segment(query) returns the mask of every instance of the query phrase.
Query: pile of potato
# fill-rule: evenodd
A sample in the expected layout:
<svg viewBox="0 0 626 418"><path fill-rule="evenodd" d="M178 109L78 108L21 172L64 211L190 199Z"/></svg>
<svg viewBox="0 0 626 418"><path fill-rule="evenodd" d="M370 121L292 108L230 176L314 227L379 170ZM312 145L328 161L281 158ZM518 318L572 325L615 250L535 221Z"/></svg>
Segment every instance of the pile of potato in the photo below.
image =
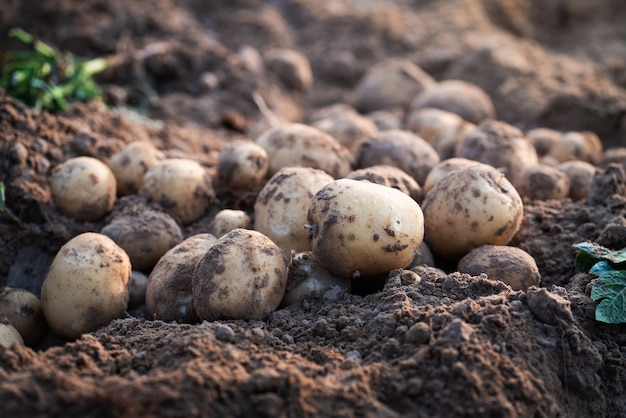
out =
<svg viewBox="0 0 626 418"><path fill-rule="evenodd" d="M542 127L526 132L499 120L489 96L478 86L458 79L437 82L410 61L393 59L371 68L356 88L354 103L342 103L317 110L308 123L284 123L265 129L259 137L229 142L221 151L217 165L209 168L192 159L170 158L147 142L130 143L106 164L91 157L74 157L52 170L49 184L57 210L81 222L108 221L100 230L77 235L60 249L44 281L41 298L15 290L5 290L0 328L0 343L22 340L32 346L42 338L46 322L56 333L72 339L123 316L129 304L144 305L151 319L192 323L202 320L264 318L274 310L313 297L336 298L359 282L384 277L396 269L451 268L473 275L484 274L522 291L541 282L535 259L520 249L507 245L521 227L525 199L585 199L598 165L608 161L625 163L625 153L603 152L601 140L592 132L560 132ZM301 57L282 50L267 56L278 81L303 92L314 82ZM216 189L257 195L253 210L248 212L233 208L213 210L219 204ZM116 199L137 194L145 199L146 209L140 213L117 209ZM211 215L206 232L184 237L183 228ZM391 107L404 109L404 118L394 119L383 113ZM28 324L17 312L32 305Z"/></svg>

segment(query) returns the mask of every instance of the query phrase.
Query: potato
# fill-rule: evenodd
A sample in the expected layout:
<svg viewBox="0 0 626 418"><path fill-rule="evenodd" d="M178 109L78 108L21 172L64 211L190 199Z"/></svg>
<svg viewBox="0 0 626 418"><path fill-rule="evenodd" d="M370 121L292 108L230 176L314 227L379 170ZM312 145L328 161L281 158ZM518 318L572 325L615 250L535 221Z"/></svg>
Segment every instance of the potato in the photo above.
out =
<svg viewBox="0 0 626 418"><path fill-rule="evenodd" d="M288 123L268 130L256 139L256 143L265 149L270 157L270 164L269 175L273 176L280 168L298 166L310 167L323 170L335 178L343 177L351 171L353 162L352 154L332 137L319 129L307 125L296 123Z"/></svg>
<svg viewBox="0 0 626 418"><path fill-rule="evenodd" d="M471 166L471 165L480 164L476 161L465 158L449 158L434 165L429 172L424 182L423 191L425 195L431 189L444 177L451 172L460 169Z"/></svg>
<svg viewBox="0 0 626 418"><path fill-rule="evenodd" d="M310 125L329 134L339 142L340 144L351 152L356 150L360 141L365 137L376 133L378 129L372 120L358 113L353 108L349 107L343 109L335 107L336 112L328 111L329 115L325 117L320 117L323 113L314 116L315 121Z"/></svg>
<svg viewBox="0 0 626 418"><path fill-rule="evenodd" d="M434 256L432 252L425 241L423 241L417 249L407 269L412 269L418 266L427 266L434 267L435 263Z"/></svg>
<svg viewBox="0 0 626 418"><path fill-rule="evenodd" d="M313 81L313 75L310 63L307 57L295 50L284 48L271 48L263 56L265 64L269 71L274 73L286 87L298 91L305 91L311 88Z"/></svg>
<svg viewBox="0 0 626 418"><path fill-rule="evenodd" d="M152 143L145 141L136 141L129 144L111 158L109 165L116 178L117 188L117 194L121 196L131 195L136 193L142 188L144 180L144 174L158 163L165 159L164 153L156 148Z"/></svg>
<svg viewBox="0 0 626 418"><path fill-rule="evenodd" d="M192 223L203 215L215 196L210 177L200 164L192 160L181 158L173 158L161 162L148 171L144 177L144 186L143 190L148 196L150 200L160 203L163 208L167 210L180 222L184 225Z"/></svg>
<svg viewBox="0 0 626 418"><path fill-rule="evenodd" d="M504 175L494 168L483 163L451 172L440 180L427 194L422 205L425 223L425 239L432 252L444 259L456 262L472 249L485 244L506 245L519 230L523 216L523 202L517 191Z"/></svg>
<svg viewBox="0 0 626 418"><path fill-rule="evenodd" d="M377 165L353 171L344 178L356 180L366 180L373 183L379 184L399 190L408 195L419 203L422 198L422 192L421 188L415 179L399 168L387 165Z"/></svg>
<svg viewBox="0 0 626 418"><path fill-rule="evenodd" d="M222 185L238 189L252 189L262 182L269 170L269 158L267 152L260 146L253 142L244 140L233 140L225 145L221 151L218 158L217 175L219 181Z"/></svg>
<svg viewBox="0 0 626 418"><path fill-rule="evenodd" d="M136 307L140 306L144 304L148 278L145 274L141 272L136 270L132 270L131 273L128 284L129 298L129 307Z"/></svg>
<svg viewBox="0 0 626 418"><path fill-rule="evenodd" d="M459 261L458 266L458 271L469 274L473 276L477 276L483 273L487 275L489 279L501 281L510 286L514 290L526 291L531 286L538 286L541 278L538 267L535 260L530 254L519 248L507 246L493 245L483 245L472 250Z"/></svg>
<svg viewBox="0 0 626 418"><path fill-rule="evenodd" d="M100 233L109 237L127 253L134 269L145 272L149 271L168 250L183 240L183 234L181 228L174 218L166 213L142 206L140 211L133 207L118 214L105 226L101 229Z"/></svg>
<svg viewBox="0 0 626 418"><path fill-rule="evenodd" d="M56 333L69 338L78 338L81 334L94 331L108 324L113 319L123 317L129 298L127 287L131 272L131 264L128 255L109 238L101 234L88 232L76 236L63 245L55 257L43 282L41 294L41 302L45 318L50 326Z"/></svg>
<svg viewBox="0 0 626 418"><path fill-rule="evenodd" d="M482 88L472 83L461 80L444 80L429 87L419 94L411 104L411 110L426 108L435 108L447 111L458 115L465 120L474 124L478 124L488 119L493 119L495 116L495 110L491 99Z"/></svg>
<svg viewBox="0 0 626 418"><path fill-rule="evenodd" d="M260 232L242 229L235 229L218 240L199 261L193 276L193 296L194 306L200 319L211 320L226 318L233 319L256 319L265 318L278 307L283 298L286 286L288 270L288 260L278 246Z"/></svg>
<svg viewBox="0 0 626 418"><path fill-rule="evenodd" d="M285 254L290 254L291 250L298 252L307 251L311 249L307 230L303 227L307 222L307 214L311 198L321 187L334 180L331 176L321 170L304 167L286 167L277 172L266 184L257 197L254 207L254 229L268 237L281 248Z"/></svg>
<svg viewBox="0 0 626 418"><path fill-rule="evenodd" d="M32 347L42 340L46 332L48 327L44 317L39 298L28 290L6 287L0 293L0 319L5 318L19 333L27 345Z"/></svg>
<svg viewBox="0 0 626 418"><path fill-rule="evenodd" d="M159 261L149 276L145 296L146 307L149 314L155 318L165 321L176 321L180 323L196 323L198 319L193 302L193 277L196 266L199 261L217 240L213 235L204 233L191 236L167 252Z"/></svg>
<svg viewBox="0 0 626 418"><path fill-rule="evenodd" d="M50 179L50 191L55 204L60 211L66 215L79 221L96 221L102 218L111 211L115 201L117 188L115 176L109 167L101 161L91 157L77 157L72 158L53 168Z"/></svg>
<svg viewBox="0 0 626 418"><path fill-rule="evenodd" d="M596 167L589 163L578 160L572 160L557 165L556 168L564 173L568 176L570 183L569 192L568 196L574 201L580 201L587 198L590 186L596 171Z"/></svg>
<svg viewBox="0 0 626 418"><path fill-rule="evenodd" d="M451 126L446 130L443 131L440 135L433 139L431 145L439 155L441 160L447 159L455 157L457 148L460 142L464 137L477 128L473 123L463 121L459 126Z"/></svg>
<svg viewBox="0 0 626 418"><path fill-rule="evenodd" d="M516 187L521 197L540 200L548 200L553 199L560 200L564 199L569 195L570 187L570 180L566 173L554 167L543 164L536 164L525 168L518 177Z"/></svg>
<svg viewBox="0 0 626 418"><path fill-rule="evenodd" d="M248 229L252 228L252 223L250 217L246 212L241 210L223 209L216 214L209 227L209 232L217 238L219 238L232 230L237 228Z"/></svg>
<svg viewBox="0 0 626 418"><path fill-rule="evenodd" d="M613 163L622 165L625 172L626 170L626 147L616 147L604 151L597 165L602 168L607 168L609 164Z"/></svg>
<svg viewBox="0 0 626 418"><path fill-rule="evenodd" d="M341 277L335 275L327 271L321 264L313 252L308 251L294 255L290 266L287 284L285 294L282 301L282 306L289 306L300 302L306 299L318 299L324 297L331 299L338 297L342 294L349 293L351 288L351 282L349 278Z"/></svg>
<svg viewBox="0 0 626 418"><path fill-rule="evenodd" d="M529 131L525 134L534 146L539 157L543 157L549 154L554 145L561 140L562 134L561 132L553 129L545 128L536 128Z"/></svg>
<svg viewBox="0 0 626 418"><path fill-rule="evenodd" d="M412 100L426 88L435 84L434 79L411 61L404 59L391 58L380 62L372 67L370 67L359 82L354 92L354 104L356 109L364 113L396 107L408 107Z"/></svg>
<svg viewBox="0 0 626 418"><path fill-rule="evenodd" d="M8 323L0 322L0 346L9 347L16 345L24 345L24 341L20 334L15 327Z"/></svg>
<svg viewBox="0 0 626 418"><path fill-rule="evenodd" d="M440 161L438 154L427 142L412 132L400 130L378 132L361 142L356 154L357 168L364 168L382 164L394 166L404 171L422 185L428 173L433 166Z"/></svg>
<svg viewBox="0 0 626 418"><path fill-rule="evenodd" d="M559 162L563 162L573 160L581 160L595 165L600 160L603 151L601 141L595 133L587 131L579 132L565 132L559 140L551 149L549 155L553 157Z"/></svg>
<svg viewBox="0 0 626 418"><path fill-rule="evenodd" d="M309 237L313 251L327 270L339 276L350 278L374 276L407 266L423 239L424 227L422 211L418 203L407 195L395 189L370 182L347 179L340 179L329 183L318 191L311 201L307 217L309 225Z"/></svg>

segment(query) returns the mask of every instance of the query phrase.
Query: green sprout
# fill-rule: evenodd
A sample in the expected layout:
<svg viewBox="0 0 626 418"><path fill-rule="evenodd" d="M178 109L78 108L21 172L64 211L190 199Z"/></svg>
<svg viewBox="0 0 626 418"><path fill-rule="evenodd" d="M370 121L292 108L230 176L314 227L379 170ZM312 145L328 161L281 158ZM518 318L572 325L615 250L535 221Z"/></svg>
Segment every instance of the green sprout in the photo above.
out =
<svg viewBox="0 0 626 418"><path fill-rule="evenodd" d="M73 101L86 101L102 97L102 93L93 80L93 75L104 70L108 64L107 59L99 58L89 60L77 57L69 53L62 53L54 47L34 37L22 29L14 28L9 31L9 37L18 40L28 48L23 50L9 51L5 50L0 57L0 88L4 89L7 94L38 110L46 110L52 112L57 112L65 109Z"/></svg>

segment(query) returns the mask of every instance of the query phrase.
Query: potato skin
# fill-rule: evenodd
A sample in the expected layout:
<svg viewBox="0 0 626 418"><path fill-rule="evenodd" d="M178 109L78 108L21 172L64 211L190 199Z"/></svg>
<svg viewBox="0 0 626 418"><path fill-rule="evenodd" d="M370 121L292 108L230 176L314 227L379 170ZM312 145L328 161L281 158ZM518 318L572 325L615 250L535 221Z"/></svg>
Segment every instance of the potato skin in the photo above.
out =
<svg viewBox="0 0 626 418"><path fill-rule="evenodd" d="M265 318L278 307L284 295L288 271L288 261L278 246L260 232L242 229L235 229L218 240L206 253L197 264L193 277L193 299L196 312L201 320L230 319L256 319Z"/></svg>
<svg viewBox="0 0 626 418"><path fill-rule="evenodd" d="M364 277L378 275L397 268L402 268L408 265L423 239L424 229L423 215L419 204L405 194L395 189L365 181L359 181L348 179L341 179L332 182L321 188L311 201L307 217L310 226L309 237L313 251L327 270L341 277Z"/></svg>
<svg viewBox="0 0 626 418"><path fill-rule="evenodd" d="M6 287L0 292L0 318L6 318L18 331L22 337L26 345L30 346L34 346L42 340L48 327L44 317L39 298L28 290Z"/></svg>
<svg viewBox="0 0 626 418"><path fill-rule="evenodd" d="M223 209L216 214L209 227L209 232L217 238L219 238L236 228L250 229L252 226L252 222L249 215L244 210Z"/></svg>
<svg viewBox="0 0 626 418"><path fill-rule="evenodd" d="M111 158L109 165L116 178L118 195L123 196L137 193L142 188L144 180L145 173L161 161L165 159L163 152L157 149L152 143L144 141L129 142L129 144Z"/></svg>
<svg viewBox="0 0 626 418"><path fill-rule="evenodd" d="M379 184L399 190L408 195L419 203L423 199L422 189L415 179L402 170L396 167L383 164L372 166L366 168L355 170L348 174L345 178L356 180L366 180L373 183Z"/></svg>
<svg viewBox="0 0 626 418"><path fill-rule="evenodd" d="M570 187L570 180L567 174L557 168L543 164L537 164L525 168L520 174L516 186L518 191L522 197L527 197L531 199L546 200L554 199L559 200L565 199L569 195Z"/></svg>
<svg viewBox="0 0 626 418"><path fill-rule="evenodd" d="M233 140L225 145L219 154L217 170L217 176L220 183L226 186L241 189L251 189L257 186L265 177L269 169L269 160L267 152L260 146L253 142L244 140Z"/></svg>
<svg viewBox="0 0 626 418"><path fill-rule="evenodd" d="M131 264L128 255L109 238L101 234L89 232L76 236L63 245L53 260L42 286L41 302L45 318L52 329L57 333L68 338L77 338L82 334L96 330L106 325L113 319L122 317L127 307L129 297L127 285L131 274Z"/></svg>
<svg viewBox="0 0 626 418"><path fill-rule="evenodd" d="M508 246L488 245L483 245L472 250L461 259L458 264L458 271L472 275L477 276L483 273L493 280L499 280L509 285L514 290L526 291L531 286L538 286L540 282L541 278L537 264L532 256L520 248Z"/></svg>

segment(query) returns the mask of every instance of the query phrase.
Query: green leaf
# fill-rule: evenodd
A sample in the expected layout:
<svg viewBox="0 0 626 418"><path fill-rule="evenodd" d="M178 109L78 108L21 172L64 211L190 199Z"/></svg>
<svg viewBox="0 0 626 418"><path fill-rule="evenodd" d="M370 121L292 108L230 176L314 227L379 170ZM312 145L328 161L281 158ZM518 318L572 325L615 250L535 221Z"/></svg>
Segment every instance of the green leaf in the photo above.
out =
<svg viewBox="0 0 626 418"><path fill-rule="evenodd" d="M581 269L588 269L596 263L600 261L605 261L610 263L615 268L619 267L620 264L626 263L626 248L617 251L609 249L593 242L582 242L573 245L574 248L580 250L576 260L578 265Z"/></svg>
<svg viewBox="0 0 626 418"><path fill-rule="evenodd" d="M595 318L599 321L612 324L622 323L626 323L626 271L620 270L613 270L605 273L600 276L592 288L591 295L592 300L596 301L600 301L596 309Z"/></svg>
<svg viewBox="0 0 626 418"><path fill-rule="evenodd" d="M593 265L589 271L591 273L595 274L599 276L609 271L614 270L613 265L610 263L606 261L600 261Z"/></svg>

